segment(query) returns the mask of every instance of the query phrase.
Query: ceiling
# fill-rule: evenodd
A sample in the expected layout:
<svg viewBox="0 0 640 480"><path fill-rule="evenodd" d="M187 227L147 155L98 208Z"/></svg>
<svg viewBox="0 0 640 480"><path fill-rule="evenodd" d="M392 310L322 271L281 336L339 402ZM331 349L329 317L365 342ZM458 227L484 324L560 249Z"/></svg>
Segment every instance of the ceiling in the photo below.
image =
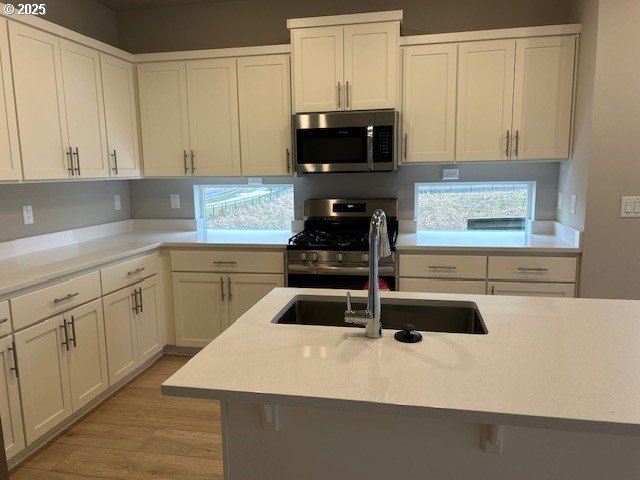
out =
<svg viewBox="0 0 640 480"><path fill-rule="evenodd" d="M100 3L116 11L120 11L132 9L149 8L171 5L182 5L204 3L217 3L231 1L236 1L234 0L96 0Z"/></svg>

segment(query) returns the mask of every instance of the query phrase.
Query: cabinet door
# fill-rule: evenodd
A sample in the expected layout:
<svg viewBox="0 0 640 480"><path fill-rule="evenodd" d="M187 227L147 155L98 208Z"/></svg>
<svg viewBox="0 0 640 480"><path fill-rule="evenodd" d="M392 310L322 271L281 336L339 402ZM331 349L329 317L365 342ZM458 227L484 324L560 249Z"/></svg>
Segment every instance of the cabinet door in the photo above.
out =
<svg viewBox="0 0 640 480"><path fill-rule="evenodd" d="M9 31L18 123L24 175L25 180L46 179L61 179L69 177L69 163L65 153L68 146L67 124L65 110L59 40L58 37L16 22L10 22Z"/></svg>
<svg viewBox="0 0 640 480"><path fill-rule="evenodd" d="M157 276L153 276L134 286L139 291L138 298L139 305L138 312L135 316L136 322L137 342L140 365L145 362L163 349L164 345L164 325L163 304L161 292L161 284L160 280Z"/></svg>
<svg viewBox="0 0 640 480"><path fill-rule="evenodd" d="M245 313L274 288L284 286L284 275L262 274L233 274L229 276L229 316L230 324L232 323Z"/></svg>
<svg viewBox="0 0 640 480"><path fill-rule="evenodd" d="M99 299L68 312L64 316L67 322L70 339L70 347L68 355L69 361L69 371L71 395L73 408L75 412L95 398L109 387L103 311L102 303Z"/></svg>
<svg viewBox="0 0 640 480"><path fill-rule="evenodd" d="M15 110L15 101L13 87L13 77L11 68L7 28L7 21L2 19L0 22L0 181L15 180L19 180L22 175L17 128L17 120Z"/></svg>
<svg viewBox="0 0 640 480"><path fill-rule="evenodd" d="M16 347L20 377L20 384L27 444L30 444L56 426L72 413L72 405L69 381L68 360L68 343L65 336L62 316L57 316L15 334Z"/></svg>
<svg viewBox="0 0 640 480"><path fill-rule="evenodd" d="M493 282L488 282L488 292L492 295L534 296L537 297L566 297L568 298L575 297L575 284L535 283L494 282Z"/></svg>
<svg viewBox="0 0 640 480"><path fill-rule="evenodd" d="M461 43L459 48L457 132L456 137L456 161L488 160L502 160L509 159L512 145L510 145L512 118L515 40L497 40L491 41Z"/></svg>
<svg viewBox="0 0 640 480"><path fill-rule="evenodd" d="M13 336L8 336L0 340L0 416L6 456L9 459L25 447L25 442L19 394L19 388L13 352Z"/></svg>
<svg viewBox="0 0 640 480"><path fill-rule="evenodd" d="M399 64L399 22L383 22L357 25L344 26L344 72L346 109L354 110L396 108L398 86Z"/></svg>
<svg viewBox="0 0 640 480"><path fill-rule="evenodd" d="M545 37L516 40L516 47L513 126L514 134L514 158L523 159L567 159L569 154L574 78L575 37L570 36L562 37Z"/></svg>
<svg viewBox="0 0 640 480"><path fill-rule="evenodd" d="M295 112L302 112L333 111L343 109L345 102L343 75L344 71L343 50L343 27L319 27L317 28L306 28L294 30L292 34Z"/></svg>
<svg viewBox="0 0 640 480"><path fill-rule="evenodd" d="M133 298L134 294L133 287L124 289L103 297L106 344L110 385L113 385L133 371L139 364L136 326L133 312L134 306Z"/></svg>
<svg viewBox="0 0 640 480"><path fill-rule="evenodd" d="M236 59L214 59L187 62L186 66L188 101L190 149L194 156L190 158L188 166L191 174L203 176L223 175L240 176L240 155L238 121L238 109L236 63Z"/></svg>
<svg viewBox="0 0 640 480"><path fill-rule="evenodd" d="M219 335L228 326L228 308L226 275L202 273L173 273L174 310L176 331L176 342L177 346L201 347L205 346Z"/></svg>
<svg viewBox="0 0 640 480"><path fill-rule="evenodd" d="M138 65L139 94L143 152L144 176L183 176L191 172L187 168L189 143L185 62L162 62Z"/></svg>
<svg viewBox="0 0 640 480"><path fill-rule="evenodd" d="M457 76L457 44L444 44L408 47L404 49L404 88L403 115L404 123L403 162L453 162L455 157L456 88Z"/></svg>
<svg viewBox="0 0 640 480"><path fill-rule="evenodd" d="M450 280L428 279L406 278L400 278L399 283L399 291L416 292L445 293L466 294L471 294L484 295L486 292L486 281Z"/></svg>
<svg viewBox="0 0 640 480"><path fill-rule="evenodd" d="M99 55L98 51L60 38L64 93L69 140L77 175L82 178L105 178L109 176L109 168L107 155L106 136L104 121L104 108Z"/></svg>
<svg viewBox="0 0 640 480"><path fill-rule="evenodd" d="M111 176L121 178L140 177L137 115L136 110L133 65L123 60L100 53L102 73L102 79L105 109L105 118L107 138L107 148L110 159L110 167Z"/></svg>
<svg viewBox="0 0 640 480"><path fill-rule="evenodd" d="M238 59L238 73L242 162L242 174L252 176L287 175L291 172L290 156L291 152L291 116L289 55L271 55L242 58Z"/></svg>

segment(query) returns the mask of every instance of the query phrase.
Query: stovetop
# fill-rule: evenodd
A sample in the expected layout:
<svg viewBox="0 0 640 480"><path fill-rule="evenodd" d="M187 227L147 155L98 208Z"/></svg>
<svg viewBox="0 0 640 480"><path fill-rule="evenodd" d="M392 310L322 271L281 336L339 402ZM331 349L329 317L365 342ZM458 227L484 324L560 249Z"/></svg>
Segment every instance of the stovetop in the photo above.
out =
<svg viewBox="0 0 640 480"><path fill-rule="evenodd" d="M288 248L290 250L332 250L355 251L369 251L369 219L364 220L350 221L305 221L305 227L303 231L290 238ZM397 237L397 219L390 218L388 226L391 249L395 251L395 244Z"/></svg>

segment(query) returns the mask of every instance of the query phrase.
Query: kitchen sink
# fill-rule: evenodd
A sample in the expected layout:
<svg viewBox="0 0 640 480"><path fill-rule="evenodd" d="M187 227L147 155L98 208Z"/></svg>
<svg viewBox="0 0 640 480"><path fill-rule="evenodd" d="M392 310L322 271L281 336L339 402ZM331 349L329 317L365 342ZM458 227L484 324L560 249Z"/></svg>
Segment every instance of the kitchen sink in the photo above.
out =
<svg viewBox="0 0 640 480"><path fill-rule="evenodd" d="M487 334L488 332L476 304L472 302L456 301L428 301L392 299L383 298L381 314L383 329L402 330L409 324L414 325L416 330L422 331L473 334ZM345 323L344 319L345 311L345 299L329 299L325 300L309 299L299 299L293 303L287 311L274 322L280 324L291 324L348 327L361 328L357 325ZM366 299L352 299L353 308L364 308Z"/></svg>

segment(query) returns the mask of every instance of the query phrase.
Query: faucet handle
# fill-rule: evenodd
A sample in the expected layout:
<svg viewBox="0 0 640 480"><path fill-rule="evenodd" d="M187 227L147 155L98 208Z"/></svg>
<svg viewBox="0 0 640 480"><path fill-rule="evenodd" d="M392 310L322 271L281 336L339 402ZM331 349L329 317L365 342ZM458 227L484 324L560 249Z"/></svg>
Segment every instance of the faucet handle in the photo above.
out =
<svg viewBox="0 0 640 480"><path fill-rule="evenodd" d="M350 292L347 292L346 299L347 304L346 311L348 313L353 313L353 311L351 301L351 297Z"/></svg>

